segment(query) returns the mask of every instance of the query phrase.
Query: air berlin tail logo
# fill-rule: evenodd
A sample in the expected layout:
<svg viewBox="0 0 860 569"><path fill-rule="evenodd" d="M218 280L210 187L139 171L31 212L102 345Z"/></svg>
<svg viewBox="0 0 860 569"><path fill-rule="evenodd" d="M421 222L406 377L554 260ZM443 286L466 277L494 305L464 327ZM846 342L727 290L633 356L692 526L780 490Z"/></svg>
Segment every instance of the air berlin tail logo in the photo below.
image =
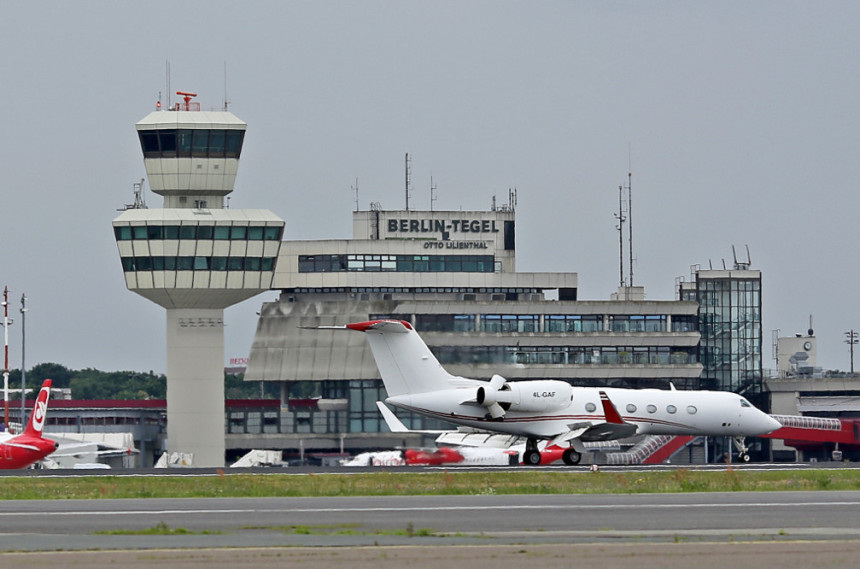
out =
<svg viewBox="0 0 860 569"><path fill-rule="evenodd" d="M47 407L47 401L49 394L47 389L43 389L40 393L33 411L32 426L37 432L41 432L44 424Z"/></svg>

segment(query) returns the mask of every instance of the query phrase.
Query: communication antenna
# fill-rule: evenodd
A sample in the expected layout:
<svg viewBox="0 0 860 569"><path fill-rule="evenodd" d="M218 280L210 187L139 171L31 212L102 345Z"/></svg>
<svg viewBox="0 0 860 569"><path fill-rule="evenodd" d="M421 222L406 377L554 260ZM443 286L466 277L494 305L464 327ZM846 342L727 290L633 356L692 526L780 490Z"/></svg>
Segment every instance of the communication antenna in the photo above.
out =
<svg viewBox="0 0 860 569"><path fill-rule="evenodd" d="M227 65L225 60L223 65L224 71L224 99L223 110L226 112L228 109L229 101L228 97L227 82Z"/></svg>
<svg viewBox="0 0 860 569"><path fill-rule="evenodd" d="M355 212L359 211L359 193L358 178L356 177L354 186L350 186L352 190L354 193Z"/></svg>
<svg viewBox="0 0 860 569"><path fill-rule="evenodd" d="M627 187L628 197L628 226L629 248L629 286L633 288L633 276L634 272L633 265L634 258L633 249L632 213L632 169L630 165L631 160L629 150L628 167L628 183Z"/></svg>
<svg viewBox="0 0 860 569"><path fill-rule="evenodd" d="M436 186L434 184L432 175L431 174L430 181L430 210L432 213L433 209L433 204L436 200L437 199L435 195Z"/></svg>
<svg viewBox="0 0 860 569"><path fill-rule="evenodd" d="M170 64L169 59L165 63L165 73L167 100L167 109L172 109L171 95L172 91L170 86L171 80Z"/></svg>
<svg viewBox="0 0 860 569"><path fill-rule="evenodd" d="M615 226L619 233L619 286L623 288L625 285L624 272L623 231L626 218L624 214L623 203L623 186L619 185L618 188L618 213L614 214L616 219L618 220L618 224Z"/></svg>
<svg viewBox="0 0 860 569"><path fill-rule="evenodd" d="M748 270L751 265L751 259L748 244L746 247L747 256L747 260L739 262L737 257L736 252L734 245L732 246L734 265L734 270Z"/></svg>
<svg viewBox="0 0 860 569"><path fill-rule="evenodd" d="M147 209L147 207L143 193L145 179L141 178L140 182L133 183L134 202L131 204L127 204L122 208L120 208L116 211L124 211L132 209Z"/></svg>
<svg viewBox="0 0 860 569"><path fill-rule="evenodd" d="M406 211L409 211L409 206L411 186L411 161L408 152L405 155L405 207Z"/></svg>

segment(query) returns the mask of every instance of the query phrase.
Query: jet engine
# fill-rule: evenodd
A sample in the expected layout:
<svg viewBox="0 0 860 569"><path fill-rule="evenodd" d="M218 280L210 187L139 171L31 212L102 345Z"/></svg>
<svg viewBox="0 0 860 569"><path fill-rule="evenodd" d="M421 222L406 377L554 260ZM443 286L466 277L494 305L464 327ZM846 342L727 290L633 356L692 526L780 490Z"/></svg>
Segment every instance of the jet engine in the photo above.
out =
<svg viewBox="0 0 860 569"><path fill-rule="evenodd" d="M572 390L571 385L563 381L551 380L542 380L509 382L501 376L495 374L486 386L479 387L477 391L476 400L478 404L487 408L490 416L494 419L502 419L508 410L522 412L549 412L564 409L570 405L572 398Z"/></svg>

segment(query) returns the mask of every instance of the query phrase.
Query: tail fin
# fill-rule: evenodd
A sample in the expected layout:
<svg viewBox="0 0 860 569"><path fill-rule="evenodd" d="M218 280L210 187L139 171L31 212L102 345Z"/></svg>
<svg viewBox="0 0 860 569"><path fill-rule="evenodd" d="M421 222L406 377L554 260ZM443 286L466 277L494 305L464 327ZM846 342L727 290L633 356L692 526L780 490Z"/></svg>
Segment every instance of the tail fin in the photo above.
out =
<svg viewBox="0 0 860 569"><path fill-rule="evenodd" d="M448 373L441 365L408 321L378 320L345 325L347 329L367 333L370 347L389 397L400 395L430 392L448 387L448 382L456 378Z"/></svg>
<svg viewBox="0 0 860 569"><path fill-rule="evenodd" d="M24 434L36 437L41 437L43 428L45 422L52 383L52 379L45 379L37 398L28 423L24 431Z"/></svg>

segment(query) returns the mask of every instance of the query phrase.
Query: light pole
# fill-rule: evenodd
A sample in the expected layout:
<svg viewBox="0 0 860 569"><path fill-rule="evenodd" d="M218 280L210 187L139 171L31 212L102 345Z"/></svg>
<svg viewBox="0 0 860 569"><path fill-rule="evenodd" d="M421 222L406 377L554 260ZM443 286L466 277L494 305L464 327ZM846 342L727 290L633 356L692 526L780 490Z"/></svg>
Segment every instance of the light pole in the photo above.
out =
<svg viewBox="0 0 860 569"><path fill-rule="evenodd" d="M8 317L8 287L5 286L2 304L4 308L4 317L3 321L4 333L5 357L5 362L3 374L4 380L4 421L3 428L8 431L9 423L9 407L8 402L9 394L8 377L9 379L8 329L12 322Z"/></svg>
<svg viewBox="0 0 860 569"><path fill-rule="evenodd" d="M21 373L21 408L20 421L22 432L26 421L25 412L25 373L26 375L25 366L25 315L27 311L25 304L26 300L25 294L22 294L21 301L21 309L20 307L22 330L22 350Z"/></svg>
<svg viewBox="0 0 860 569"><path fill-rule="evenodd" d="M854 372L854 345L858 343L858 333L852 329L844 334L848 337L846 338L845 343L849 344L850 350L850 371L853 376Z"/></svg>

